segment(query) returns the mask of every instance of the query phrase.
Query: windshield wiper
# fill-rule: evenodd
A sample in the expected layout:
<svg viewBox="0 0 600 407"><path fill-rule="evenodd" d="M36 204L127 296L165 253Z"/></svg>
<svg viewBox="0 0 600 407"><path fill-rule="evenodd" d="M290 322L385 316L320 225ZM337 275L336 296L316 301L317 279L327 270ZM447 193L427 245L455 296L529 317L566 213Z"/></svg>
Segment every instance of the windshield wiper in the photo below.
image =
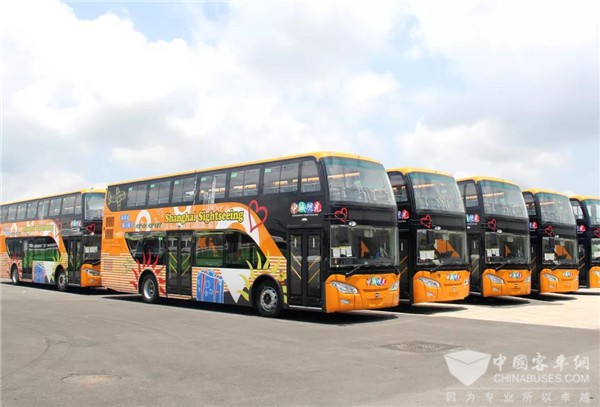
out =
<svg viewBox="0 0 600 407"><path fill-rule="evenodd" d="M494 269L497 271L499 270L508 264L509 264L509 261L506 261L502 263L497 267Z"/></svg>
<svg viewBox="0 0 600 407"><path fill-rule="evenodd" d="M346 277L349 277L355 274L358 270L364 266L364 264L359 264L353 269L344 275L346 275Z"/></svg>

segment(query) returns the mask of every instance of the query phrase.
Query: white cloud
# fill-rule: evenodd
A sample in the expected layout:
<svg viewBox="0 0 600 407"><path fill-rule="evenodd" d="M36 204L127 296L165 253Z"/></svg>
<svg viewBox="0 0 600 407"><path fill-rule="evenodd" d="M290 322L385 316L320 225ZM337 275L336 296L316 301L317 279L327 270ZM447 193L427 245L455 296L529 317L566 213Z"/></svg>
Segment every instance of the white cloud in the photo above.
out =
<svg viewBox="0 0 600 407"><path fill-rule="evenodd" d="M581 2L565 7L544 3L500 2L454 3L343 2L227 3L227 12L210 22L192 2L181 6L196 18L192 43L183 40L155 41L135 28L135 13L107 13L95 19L78 19L69 6L53 0L3 3L3 130L2 151L3 195L10 200L36 192L23 186L62 189L262 158L311 150L337 150L365 154L395 166L414 163L467 174L484 169L492 175L511 177L528 184L551 180L541 165L564 165L549 188L558 189L569 179L580 192L600 193L600 187L587 189L582 166L565 170L565 164L583 155L587 164L598 145L598 23L593 16L597 6ZM52 177L38 184L39 176L59 162L66 174L52 187ZM433 76L446 68L451 72L445 81ZM21 161L24 156L28 157L27 170ZM35 143L35 149L26 149L27 143Z"/></svg>

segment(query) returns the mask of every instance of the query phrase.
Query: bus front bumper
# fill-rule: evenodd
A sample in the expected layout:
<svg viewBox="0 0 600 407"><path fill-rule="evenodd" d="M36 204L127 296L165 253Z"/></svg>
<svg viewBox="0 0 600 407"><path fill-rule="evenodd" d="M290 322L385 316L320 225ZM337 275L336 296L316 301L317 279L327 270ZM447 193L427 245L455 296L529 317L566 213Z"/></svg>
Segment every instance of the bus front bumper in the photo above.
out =
<svg viewBox="0 0 600 407"><path fill-rule="evenodd" d="M577 269L557 269L553 270L545 268L540 271L540 293L557 293L574 292L579 289L579 273Z"/></svg>
<svg viewBox="0 0 600 407"><path fill-rule="evenodd" d="M329 313L334 312L340 312L364 309L376 309L396 307L399 303L399 276L393 273L388 274L370 275L356 275L349 277L338 274L334 274L327 279L325 285L325 298L326 306L325 311Z"/></svg>
<svg viewBox="0 0 600 407"><path fill-rule="evenodd" d="M453 271L444 270L431 273L428 271L420 271L415 274L413 278L413 303L430 302L445 302L461 300L467 297L470 292L470 272L466 270Z"/></svg>
<svg viewBox="0 0 600 407"><path fill-rule="evenodd" d="M482 297L505 296L518 296L529 295L531 292L531 274L528 269L512 270L501 269L497 271L493 269L486 269L482 276Z"/></svg>

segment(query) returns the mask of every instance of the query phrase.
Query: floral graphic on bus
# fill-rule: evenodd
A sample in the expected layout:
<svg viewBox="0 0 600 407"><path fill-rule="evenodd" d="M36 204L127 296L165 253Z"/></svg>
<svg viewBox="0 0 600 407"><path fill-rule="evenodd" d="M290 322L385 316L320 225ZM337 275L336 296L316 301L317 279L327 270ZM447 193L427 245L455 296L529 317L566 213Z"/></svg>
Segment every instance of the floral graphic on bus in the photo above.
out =
<svg viewBox="0 0 600 407"><path fill-rule="evenodd" d="M257 265L256 269L248 260L247 262L250 272L248 277L242 273L240 276L244 281L245 285L243 289L237 291L237 293L243 297L247 302L250 302L250 293L252 285L256 278L258 276L265 273L272 275L278 281L279 281L285 291L285 273L280 270L281 260L280 257L274 265L268 260L269 254L267 251L267 258L263 264L260 256L257 255ZM284 298L288 298L285 295Z"/></svg>
<svg viewBox="0 0 600 407"><path fill-rule="evenodd" d="M138 291L138 283L141 273L145 270L149 269L153 271L157 278L159 286L160 294L166 294L164 287L166 281L165 278L160 277L160 275L164 269L164 265L162 266L157 266L159 260L159 256L157 256L153 263L152 261L152 256L149 252L146 256L146 253L142 253L142 263L137 259L135 259L137 266L137 270L135 267L131 269L134 273L135 279L130 281L130 284Z"/></svg>

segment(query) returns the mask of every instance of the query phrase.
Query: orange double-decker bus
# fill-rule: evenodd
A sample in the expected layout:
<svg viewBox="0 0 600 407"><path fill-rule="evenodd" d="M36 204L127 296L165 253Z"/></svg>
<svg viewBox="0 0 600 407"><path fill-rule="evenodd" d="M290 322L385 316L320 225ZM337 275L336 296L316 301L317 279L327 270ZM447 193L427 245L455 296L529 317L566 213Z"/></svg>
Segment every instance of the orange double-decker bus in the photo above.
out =
<svg viewBox="0 0 600 407"><path fill-rule="evenodd" d="M0 220L2 231L0 235L0 276L11 279L15 285L21 281L55 285L63 292L68 286L93 287L101 286L100 269L101 235L105 190L89 189L59 195L2 204L0 208Z"/></svg>
<svg viewBox="0 0 600 407"><path fill-rule="evenodd" d="M538 189L529 189L522 192L528 212L531 248L531 261L530 265L532 289L540 293L569 292L577 291L579 287L579 273L577 267L577 239L576 224L569 199L566 195L556 192Z"/></svg>
<svg viewBox="0 0 600 407"><path fill-rule="evenodd" d="M457 180L465 204L469 253L471 268L471 291L484 297L508 295L512 296L527 295L531 293L530 252L529 219L520 187L510 181L489 177L476 176Z"/></svg>
<svg viewBox="0 0 600 407"><path fill-rule="evenodd" d="M600 288L600 198L588 196L574 196L570 198L577 225L578 247L579 251L578 255L579 283L581 287L592 288Z"/></svg>
<svg viewBox="0 0 600 407"><path fill-rule="evenodd" d="M307 309L332 312L393 307L399 302L399 281L397 273L397 233L393 195L385 170L379 162L355 155L319 152L164 176L109 185L106 198L102 253L103 286L120 292L141 293L145 302L156 302L160 297L187 299L207 302L255 306L262 316L275 317L284 309Z"/></svg>
<svg viewBox="0 0 600 407"><path fill-rule="evenodd" d="M470 275L467 258L465 211L456 181L451 174L426 169L408 168L395 168L388 171L397 206L397 219L399 235L399 249L401 278L400 282L402 299L408 299L411 303L452 301L466 298L469 294Z"/></svg>

